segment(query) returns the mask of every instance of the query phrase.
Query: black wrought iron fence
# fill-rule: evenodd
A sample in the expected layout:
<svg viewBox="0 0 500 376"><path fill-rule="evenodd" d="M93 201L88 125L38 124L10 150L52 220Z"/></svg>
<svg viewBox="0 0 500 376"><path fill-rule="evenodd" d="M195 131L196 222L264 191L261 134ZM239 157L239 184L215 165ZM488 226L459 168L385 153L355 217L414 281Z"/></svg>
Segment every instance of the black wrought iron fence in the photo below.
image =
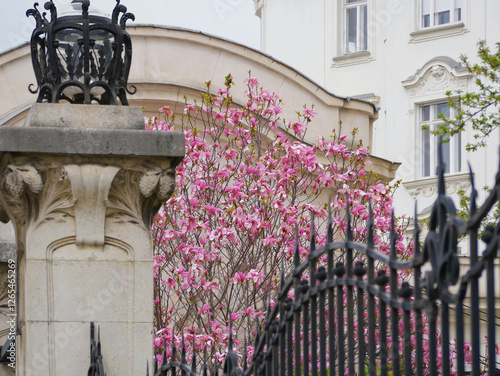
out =
<svg viewBox="0 0 500 376"><path fill-rule="evenodd" d="M445 194L444 165L440 152L438 172L438 196L433 206L428 227L428 232L421 246L418 240L421 230L415 219L415 247L412 260L399 260L396 253L397 234L392 220L389 255L379 252L374 245L374 222L371 210L367 222L367 241L363 243L353 241L349 208L346 215L347 228L345 240L333 241L332 226L328 226L326 244L317 250L313 233L308 259L301 262L297 242L295 254L293 275L287 280L282 279L276 304L268 310L262 333L258 333L252 360L247 367L245 353L240 361L233 350L231 338L223 371L223 375L310 375L314 376L341 375L467 375L497 374L496 328L500 319L496 315L495 264L500 238L500 225L496 217L493 223L485 225L485 219L500 199L500 173L497 174L495 186L482 206L477 208L477 196L472 171L470 177L472 188L469 217L465 223L458 216L452 200ZM173 347L170 359L164 354L162 366L155 363L154 376L163 376L169 374L198 375L196 354L188 366L183 342L180 358ZM470 268L461 274L457 249L459 240L465 236L470 245ZM198 364L203 375L208 374L207 357ZM480 295L480 276L485 280L486 290ZM344 254L342 261L335 261L338 254ZM406 278L401 278L401 272L406 272Z"/></svg>

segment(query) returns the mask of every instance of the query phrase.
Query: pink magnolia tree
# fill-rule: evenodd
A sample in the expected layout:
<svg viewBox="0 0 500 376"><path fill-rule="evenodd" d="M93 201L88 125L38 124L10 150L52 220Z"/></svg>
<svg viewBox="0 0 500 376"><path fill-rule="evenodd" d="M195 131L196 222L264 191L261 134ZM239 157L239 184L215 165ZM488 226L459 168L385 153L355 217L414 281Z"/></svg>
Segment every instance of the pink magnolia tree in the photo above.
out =
<svg viewBox="0 0 500 376"><path fill-rule="evenodd" d="M246 79L245 103L235 103L231 94L233 82L229 74L224 87L213 93L209 82L200 100L190 103L187 99L182 118L177 120L169 107L162 108L160 117L147 119L147 129L169 131L175 128L184 130L186 138L186 157L176 170L176 190L172 198L163 205L153 224L154 255L156 347L170 346L173 339L179 344L182 329L189 350L206 351L222 361L228 345L229 322L232 318L236 345L241 349L243 333L253 333L257 318L264 316L267 305L277 291L282 261L287 275L291 271L296 228L302 257L306 258L310 229L311 215L314 213L316 229L325 228L328 196L333 217L333 232L337 238L343 238L346 226L345 217L346 201L351 207L354 240L365 241L369 200L372 204L375 227L375 246L388 253L389 242L387 237L391 224L393 188L380 182L370 170L366 149L360 141L354 142L355 134L343 135L340 124L333 124L330 139L318 138L314 145L305 141L306 133L316 113L312 107L299 110L295 121L285 122L281 117L283 103L278 96L261 87L255 78ZM397 228L400 235L397 245L398 255L404 259L411 255L412 247L404 242L404 230ZM325 242L322 230L318 235L318 247ZM249 357L253 349L249 346Z"/></svg>

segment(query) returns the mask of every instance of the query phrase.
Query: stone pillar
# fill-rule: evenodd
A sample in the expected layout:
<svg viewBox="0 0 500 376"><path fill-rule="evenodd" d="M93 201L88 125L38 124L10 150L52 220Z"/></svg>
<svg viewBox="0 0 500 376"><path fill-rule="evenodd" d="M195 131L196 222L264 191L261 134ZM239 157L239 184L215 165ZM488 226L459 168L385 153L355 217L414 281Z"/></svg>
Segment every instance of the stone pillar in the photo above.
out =
<svg viewBox="0 0 500 376"><path fill-rule="evenodd" d="M146 362L152 360L153 318L153 259L150 227L152 219L162 202L172 195L175 184L174 168L184 156L184 136L179 132L145 132L141 108L134 107L51 104L42 103L33 106L25 127L0 127L0 204L13 223L16 232L18 288L17 311L18 316L17 375L30 376L86 376L90 362L90 322L99 325L105 371L108 376L145 374Z"/></svg>

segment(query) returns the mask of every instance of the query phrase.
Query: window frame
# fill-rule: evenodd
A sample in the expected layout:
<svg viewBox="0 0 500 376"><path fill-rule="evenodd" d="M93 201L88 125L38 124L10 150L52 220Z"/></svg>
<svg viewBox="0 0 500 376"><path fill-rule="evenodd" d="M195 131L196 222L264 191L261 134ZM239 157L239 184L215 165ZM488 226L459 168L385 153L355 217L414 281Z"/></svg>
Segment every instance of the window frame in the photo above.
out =
<svg viewBox="0 0 500 376"><path fill-rule="evenodd" d="M447 8L446 8L449 12L449 22L439 24L435 22L435 17L437 13L435 11L436 0L426 0L429 1L429 25L425 27L424 18L424 0L418 0L418 30L427 30L436 28L440 28L452 25L463 23L464 17L464 0L460 0L460 7L456 8L456 0L447 0L449 3ZM456 9L459 9L459 18L458 20L455 14Z"/></svg>
<svg viewBox="0 0 500 376"><path fill-rule="evenodd" d="M368 24L369 12L368 14L369 8L368 0L358 0L351 3L347 2L350 0L343 0L342 2L343 10L342 8L343 18L343 54L346 55L363 53L368 51L369 45ZM348 12L352 9L356 9L356 40L355 49L351 51L349 47L350 43L349 41L350 37L349 30L349 21ZM364 12L360 10L364 8ZM362 19L364 13L364 21ZM361 28L363 24L364 28ZM361 45L364 48L360 48Z"/></svg>
<svg viewBox="0 0 500 376"><path fill-rule="evenodd" d="M418 169L418 178L421 179L431 178L436 176L437 158L437 153L438 137L431 134L430 131L436 129L439 125L444 124L442 120L438 118L437 109L439 105L448 104L446 100L435 100L437 101L420 103L417 105L418 143L419 164ZM459 133L450 138L450 141L443 145L448 145L449 149L449 162L445 161L447 169L445 173L457 174L462 172L463 153L462 146L462 135ZM423 111L429 105L429 120L424 120ZM424 136L429 135L428 141L429 149L427 154L426 151ZM449 106L449 117L455 116L456 112ZM427 162L425 159L428 154L428 172L427 174L426 167ZM430 128L427 130L422 129L425 124Z"/></svg>

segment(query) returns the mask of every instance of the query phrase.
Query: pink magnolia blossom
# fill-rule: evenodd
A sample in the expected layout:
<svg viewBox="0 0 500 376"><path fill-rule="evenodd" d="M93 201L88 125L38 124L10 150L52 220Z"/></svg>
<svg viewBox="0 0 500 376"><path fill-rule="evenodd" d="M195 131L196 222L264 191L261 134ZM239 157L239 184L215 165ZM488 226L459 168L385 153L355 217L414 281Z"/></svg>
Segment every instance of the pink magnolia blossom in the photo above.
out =
<svg viewBox="0 0 500 376"><path fill-rule="evenodd" d="M235 277L230 278L229 281L234 283L243 282L246 280L246 274L241 272L236 272L234 276Z"/></svg>
<svg viewBox="0 0 500 376"><path fill-rule="evenodd" d="M253 320L265 318L269 297L276 297L282 259L288 274L293 262L295 231L298 227L299 252L303 260L309 255L307 246L310 236L309 223L314 212L319 247L326 241L322 231L325 225L327 209L317 198L332 195L330 207L333 217L332 230L336 239L344 239L346 200L351 206L353 235L356 241L365 241L368 201L372 202L375 224L374 243L381 250L388 250L393 188L375 180L365 159L368 149L353 141L355 132L350 136L343 134L341 125L336 126L330 137L319 137L316 145L303 141L316 114L312 106L296 111L297 118L286 122L280 117L284 106L277 95L261 87L254 77L247 78L243 101L233 102L233 79L229 75L222 90L213 92L209 83L200 100L194 103L187 102L181 119L175 119L170 107L160 108L161 116L146 120L147 130L170 131L182 124L186 144L186 158L176 167L176 189L172 198L163 205L153 224L155 295L155 322L157 333L154 346L160 351L165 339L167 347L173 341L180 346L181 337L165 329L182 322L191 351L211 350L221 363L228 340L228 319L232 316L235 345L243 332L251 333L255 327ZM401 233L396 245L401 256L412 253ZM287 296L295 297L291 290Z"/></svg>
<svg viewBox="0 0 500 376"><path fill-rule="evenodd" d="M205 303L204 303L202 307L198 312L199 315L204 315L202 314L210 315L212 314L210 310L213 308L209 305Z"/></svg>
<svg viewBox="0 0 500 376"><path fill-rule="evenodd" d="M248 315L252 317L254 317L256 315L256 311L254 307L251 306L249 307L240 313L243 315Z"/></svg>
<svg viewBox="0 0 500 376"><path fill-rule="evenodd" d="M254 283L258 283L259 281L265 277L265 275L259 271L254 269L252 269L247 273L246 278L249 279L253 280Z"/></svg>
<svg viewBox="0 0 500 376"><path fill-rule="evenodd" d="M239 319L242 316L238 313L231 313L231 319L233 322Z"/></svg>

